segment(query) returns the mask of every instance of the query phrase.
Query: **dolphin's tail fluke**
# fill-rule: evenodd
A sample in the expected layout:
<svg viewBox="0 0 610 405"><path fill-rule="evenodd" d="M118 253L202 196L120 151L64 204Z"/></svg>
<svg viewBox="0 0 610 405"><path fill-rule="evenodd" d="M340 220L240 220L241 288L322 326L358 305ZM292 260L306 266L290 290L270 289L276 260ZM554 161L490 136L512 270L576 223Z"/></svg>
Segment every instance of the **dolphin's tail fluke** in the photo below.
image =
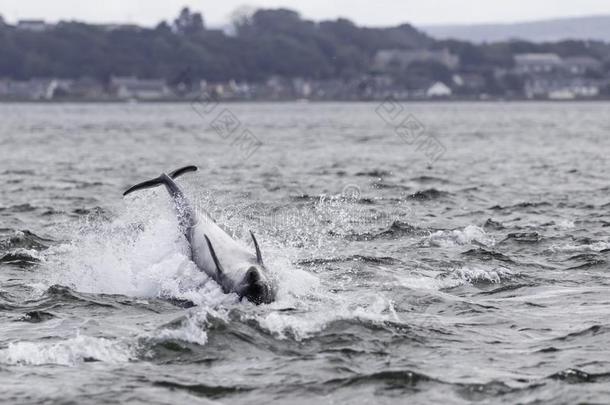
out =
<svg viewBox="0 0 610 405"><path fill-rule="evenodd" d="M154 179L149 180L135 185L130 188L123 193L123 197L135 191L150 188L156 187L162 185L166 185L172 191L172 182L168 182L168 178L175 179L180 176L186 173L196 171L199 169L195 166L186 166L176 170L167 175L164 174Z"/></svg>
<svg viewBox="0 0 610 405"><path fill-rule="evenodd" d="M176 178L181 176L186 173L191 172L197 171L198 167L193 165L189 165L178 169L170 173L169 175L172 179L176 179Z"/></svg>
<svg viewBox="0 0 610 405"><path fill-rule="evenodd" d="M154 179L149 180L135 185L130 188L123 193L123 197L133 192L144 189L156 187L164 184L164 180L163 176L161 176Z"/></svg>

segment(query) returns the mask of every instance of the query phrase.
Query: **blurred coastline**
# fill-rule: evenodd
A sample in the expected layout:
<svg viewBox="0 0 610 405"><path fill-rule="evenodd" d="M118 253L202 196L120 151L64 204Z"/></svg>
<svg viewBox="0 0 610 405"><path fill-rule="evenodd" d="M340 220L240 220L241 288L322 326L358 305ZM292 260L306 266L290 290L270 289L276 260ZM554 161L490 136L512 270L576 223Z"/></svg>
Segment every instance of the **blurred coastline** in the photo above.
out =
<svg viewBox="0 0 610 405"><path fill-rule="evenodd" d="M610 100L610 44L602 40L561 40L553 42L534 42L517 39L478 43L455 39L436 39L408 24L384 28L361 27L345 19L316 22L304 19L295 11L283 9L239 10L234 13L231 25L221 29L206 28L202 14L185 8L173 22L163 21L153 28L127 24L89 24L78 22L49 23L42 20L22 20L10 25L0 17L0 101L52 101L190 101L205 95L219 101L306 101L459 100Z"/></svg>

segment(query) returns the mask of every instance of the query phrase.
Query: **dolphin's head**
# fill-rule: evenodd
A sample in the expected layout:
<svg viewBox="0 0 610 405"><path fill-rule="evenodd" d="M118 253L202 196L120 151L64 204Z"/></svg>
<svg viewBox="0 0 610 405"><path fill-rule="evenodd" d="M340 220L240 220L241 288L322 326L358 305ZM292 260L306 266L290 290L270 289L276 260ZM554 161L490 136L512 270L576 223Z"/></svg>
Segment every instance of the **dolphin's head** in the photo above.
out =
<svg viewBox="0 0 610 405"><path fill-rule="evenodd" d="M275 299L276 294L274 284L263 265L256 264L248 267L243 278L237 286L236 291L240 298L244 298L257 305L265 303L266 304L273 302Z"/></svg>
<svg viewBox="0 0 610 405"><path fill-rule="evenodd" d="M270 303L274 301L276 296L275 279L267 269L263 263L262 256L254 234L251 232L256 251L256 256L248 259L240 264L235 264L225 269L219 261L211 242L208 237L204 235L212 259L216 269L217 279L226 293L231 292L237 293L240 298L244 298L257 305L264 303Z"/></svg>

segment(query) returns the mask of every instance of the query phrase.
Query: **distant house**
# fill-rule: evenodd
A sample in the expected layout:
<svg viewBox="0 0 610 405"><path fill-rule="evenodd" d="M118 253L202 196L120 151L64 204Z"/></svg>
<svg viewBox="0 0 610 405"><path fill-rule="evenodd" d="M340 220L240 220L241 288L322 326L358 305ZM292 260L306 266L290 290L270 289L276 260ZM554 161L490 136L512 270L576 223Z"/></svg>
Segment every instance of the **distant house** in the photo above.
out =
<svg viewBox="0 0 610 405"><path fill-rule="evenodd" d="M547 73L551 72L561 67L562 61L558 55L551 53L529 53L527 54L518 54L514 56L515 64L515 69L517 73L522 74Z"/></svg>
<svg viewBox="0 0 610 405"><path fill-rule="evenodd" d="M548 93L548 98L552 100L572 100L576 98L576 96L574 92L569 89L557 89L559 90L554 90Z"/></svg>
<svg viewBox="0 0 610 405"><path fill-rule="evenodd" d="M112 77L110 83L110 87L115 96L121 99L127 100L131 99L148 100L156 100L165 98L170 95L170 91L165 81L160 79L141 79L134 77Z"/></svg>
<svg viewBox="0 0 610 405"><path fill-rule="evenodd" d="M67 97L91 100L104 99L105 93L103 85L97 80L90 78L81 78L72 81L64 85L60 85L59 89L60 95Z"/></svg>
<svg viewBox="0 0 610 405"><path fill-rule="evenodd" d="M49 100L53 98L59 84L58 80L48 79L32 79L27 81L14 81L8 80L0 82L0 98L10 100Z"/></svg>
<svg viewBox="0 0 610 405"><path fill-rule="evenodd" d="M426 96L429 98L433 98L448 97L452 95L452 90L445 84L441 82L436 82L431 87L430 86L426 92Z"/></svg>
<svg viewBox="0 0 610 405"><path fill-rule="evenodd" d="M47 30L50 26L46 24L44 20L19 20L16 26L17 29L38 32L42 32Z"/></svg>
<svg viewBox="0 0 610 405"><path fill-rule="evenodd" d="M554 100L569 100L579 98L579 99L588 98L593 98L598 96L600 92L600 88L596 85L588 84L573 84L563 88L554 90L548 93L548 98Z"/></svg>
<svg viewBox="0 0 610 405"><path fill-rule="evenodd" d="M122 30L137 31L141 31L142 29L143 28L135 24L119 24L113 23L115 24L100 24L94 25L97 27L105 31L111 32L113 31Z"/></svg>
<svg viewBox="0 0 610 405"><path fill-rule="evenodd" d="M294 78L293 81L293 87L297 98L301 98L306 99L310 97L312 93L312 87L311 83L307 80L300 78Z"/></svg>
<svg viewBox="0 0 610 405"><path fill-rule="evenodd" d="M379 71L387 71L396 67L403 69L415 62L436 62L444 65L451 70L456 69L459 65L459 57L451 53L448 49L436 50L428 50L424 49L414 50L387 49L378 51L374 57L373 68Z"/></svg>
<svg viewBox="0 0 610 405"><path fill-rule="evenodd" d="M291 80L278 76L272 76L266 81L265 90L265 97L275 100L284 99L289 99L294 97L293 92L293 88Z"/></svg>
<svg viewBox="0 0 610 405"><path fill-rule="evenodd" d="M598 72L602 70L602 63L594 58L586 56L579 56L577 57L570 57L562 59L562 65L565 70L570 73L576 75L580 75L584 74L589 71Z"/></svg>
<svg viewBox="0 0 610 405"><path fill-rule="evenodd" d="M223 98L225 93L225 84L221 83L212 83L205 80L200 80L200 91L202 94L206 94L211 96L215 98Z"/></svg>
<svg viewBox="0 0 610 405"><path fill-rule="evenodd" d="M478 73L461 73L453 75L452 79L454 84L463 89L470 91L481 91L485 89L487 84L486 80L484 76Z"/></svg>
<svg viewBox="0 0 610 405"><path fill-rule="evenodd" d="M593 80L589 80L577 77L578 78L535 77L526 81L525 88L525 93L526 97L531 99L536 98L545 98L558 100L563 99L588 98L593 98L599 96L600 92L600 84Z"/></svg>

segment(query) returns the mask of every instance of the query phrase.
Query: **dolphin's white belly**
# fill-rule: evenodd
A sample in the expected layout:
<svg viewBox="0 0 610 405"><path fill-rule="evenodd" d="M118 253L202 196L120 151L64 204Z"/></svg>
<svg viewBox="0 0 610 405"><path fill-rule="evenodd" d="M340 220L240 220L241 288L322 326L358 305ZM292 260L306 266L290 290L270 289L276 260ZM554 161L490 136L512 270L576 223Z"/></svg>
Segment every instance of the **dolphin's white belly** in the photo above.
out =
<svg viewBox="0 0 610 405"><path fill-rule="evenodd" d="M224 275L231 281L235 283L239 282L238 277L243 276L243 268L251 262L252 256L242 244L232 238L215 223L204 215L201 215L195 226L191 227L190 232L190 237L192 253L192 259L198 267L204 271L209 276L217 280L217 272L216 265L209 250L205 236L208 237L216 253L222 267Z"/></svg>

